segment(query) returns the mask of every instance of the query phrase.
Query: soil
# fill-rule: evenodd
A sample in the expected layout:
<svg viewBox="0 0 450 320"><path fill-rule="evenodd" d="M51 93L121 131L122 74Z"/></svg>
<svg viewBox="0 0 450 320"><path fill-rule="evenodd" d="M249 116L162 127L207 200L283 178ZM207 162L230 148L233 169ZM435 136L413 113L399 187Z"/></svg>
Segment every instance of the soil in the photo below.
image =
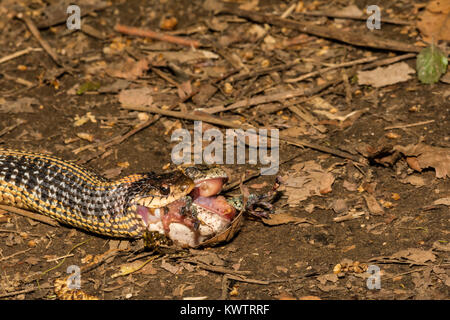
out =
<svg viewBox="0 0 450 320"><path fill-rule="evenodd" d="M221 51L210 45L203 49L216 53L218 58L191 62L172 61L185 73L176 73L164 59L152 61L152 66L174 81L168 81L149 68L129 83L128 88L150 88L157 107L176 105L175 109L188 113L198 106L191 98L179 104L180 97L231 71L242 62L249 72L258 68L284 64L301 57L303 62L289 69L233 81L228 78L213 85L219 89L208 99L201 102L205 108L262 94L277 93L298 88L313 88L346 75L348 80L321 91L322 98L343 113L367 109L359 117L344 125L311 112L313 106L307 101L298 104L322 121L310 126L288 109L296 101L288 100L221 113L220 118L280 129L297 127L304 131L296 137L333 149L345 151L366 160L364 164L306 147L302 148L280 141L280 168L277 176L286 179L293 174L296 165L313 161L335 177L329 192L317 193L298 203L291 203L285 194L273 204L275 213L306 219L311 223L284 222L272 226L248 214L240 231L230 242L209 248L156 254L139 252L140 241L118 241L62 225L54 227L2 210L0 214L0 297L7 299L59 299L53 287L56 279L65 279L69 265L85 267L112 249L122 248L121 253L81 273L81 291L102 299L179 299L189 297L215 299L448 299L450 280L448 247L450 219L448 205L437 205L432 202L450 196L449 177L437 178L433 166L418 172L410 168L402 155L395 163L379 161L381 152L374 157L360 152L369 146L377 150L394 145L424 144L449 150L449 85L442 82L431 85L421 84L415 75L410 80L379 88L357 84L352 77L361 66L345 68L297 83L287 84L282 81L326 66L373 55L387 58L395 54L387 50L358 47L337 41L305 36L303 44L287 47L272 46L269 38L252 39L244 32L255 24L278 41L300 36L297 30L254 23L232 15L214 15L202 1L117 1L82 18L82 22L104 33L102 40L79 31L72 32L62 23L38 31L57 53L66 69L63 73L45 51L34 51L0 64L0 100L19 101L25 97L35 98L30 113L23 109L7 113L0 111L0 147L52 154L65 159L86 162L87 167L115 178L137 172L164 171L171 162L171 151L175 144L169 134L177 127L192 129L193 121L163 117L97 156L98 148L93 147L74 154L75 149L123 134L138 125L143 114L122 108L117 93L100 93L96 89L79 95L72 89L87 82L99 82L103 88L118 79L106 73L104 68L131 59L139 59L154 51L175 52L192 50L175 44L119 34L113 30L116 23L159 31L161 17L172 16L179 20L175 30L187 31L202 26L202 31L182 32L180 36L223 44ZM40 12L45 6L42 2L6 1L0 5L5 20L0 22L0 58L24 49L41 47L22 20L13 17L16 12ZM374 1L394 17L415 22L421 2L408 0L400 2ZM420 37L413 27L402 33L403 25L383 24L377 35L414 44ZM363 28L364 22L302 15L294 12L292 18L331 27L338 23L343 28ZM275 183L275 175L257 177L245 183L251 193L264 194ZM292 3L282 1L259 1L259 12L282 14ZM225 165L234 182L242 175L258 172L260 165ZM303 1L306 7L321 10L348 5L347 1ZM115 276L125 266L141 264L152 258L143 268L128 275ZM366 283L375 275L366 271L366 265L379 270L380 289ZM377 215L365 200L372 195L383 210ZM420 177L425 183L417 187L403 181L408 176ZM75 127L75 120L89 113L94 120ZM361 211L358 217L338 222L334 218ZM264 109L284 104L286 108L270 114ZM424 122L428 123L387 130L391 126ZM359 8L366 7L368 1L354 1ZM415 69L415 59L407 59L406 63ZM226 81L232 84L232 94L227 93ZM32 85L20 84L22 78Z"/></svg>

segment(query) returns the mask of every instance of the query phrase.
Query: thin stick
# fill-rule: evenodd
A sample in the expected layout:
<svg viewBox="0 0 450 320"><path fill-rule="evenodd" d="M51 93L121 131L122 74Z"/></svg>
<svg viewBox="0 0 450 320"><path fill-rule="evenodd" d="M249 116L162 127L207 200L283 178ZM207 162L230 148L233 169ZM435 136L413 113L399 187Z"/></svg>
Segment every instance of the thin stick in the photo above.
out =
<svg viewBox="0 0 450 320"><path fill-rule="evenodd" d="M346 19L359 20L363 21L367 21L368 17L367 15L363 15L359 16L339 13L337 12L326 12L316 11L313 11L309 12L304 12L298 13L302 15L313 16L317 16L321 17L324 16L333 18ZM395 19L391 19L383 17L381 22L384 23L400 25L411 25L412 23L408 21L404 20Z"/></svg>
<svg viewBox="0 0 450 320"><path fill-rule="evenodd" d="M240 100L230 105L220 105L205 109L202 109L202 111L212 114L224 111L227 111L240 108L248 108L254 105L262 104L277 101L279 102L284 100L293 98L305 95L306 96L310 96L315 94L333 85L335 86L343 80L337 80L335 81L331 81L320 86L314 88L308 89L298 89L287 91L280 93L261 96L257 96L253 98Z"/></svg>
<svg viewBox="0 0 450 320"><path fill-rule="evenodd" d="M0 59L0 64L16 58L34 51L42 51L42 48L26 48L28 49L21 50L9 55L4 57Z"/></svg>
<svg viewBox="0 0 450 320"><path fill-rule="evenodd" d="M292 98L305 95L305 89L296 89L294 90L287 91L280 93L272 94L270 95L258 96L251 98L247 98L236 102L230 105L220 105L208 108L201 110L210 114L237 109L245 107L249 107L255 105L267 103L275 101L281 101Z"/></svg>
<svg viewBox="0 0 450 320"><path fill-rule="evenodd" d="M0 295L0 298L4 298L18 295L32 292L39 288L33 287L31 288L25 289L17 291L7 293L3 294ZM49 286L42 286L41 289L45 289L49 288Z"/></svg>
<svg viewBox="0 0 450 320"><path fill-rule="evenodd" d="M6 211L18 214L29 218L55 227L59 225L58 224L57 222L48 217L25 210L9 206L4 205L0 205L0 209L6 210Z"/></svg>
<svg viewBox="0 0 450 320"><path fill-rule="evenodd" d="M18 119L16 124L14 124L10 126L6 127L0 131L0 137L4 135L13 130L20 125L26 123L26 120L20 119Z"/></svg>
<svg viewBox="0 0 450 320"><path fill-rule="evenodd" d="M313 77L327 72L333 70L345 67L357 65L375 61L375 60L379 60L382 58L376 57L367 57L369 58L364 58L351 61L338 64L334 66L329 67L319 70L305 74L296 78L287 79L283 82L289 83L292 83L297 82Z"/></svg>
<svg viewBox="0 0 450 320"><path fill-rule="evenodd" d="M371 69L376 67L381 66L392 64L400 61L405 60L416 57L416 54L414 53L408 53L402 55L377 61L374 62L369 64L362 67L362 70L366 70Z"/></svg>
<svg viewBox="0 0 450 320"><path fill-rule="evenodd" d="M364 32L338 29L336 28L320 26L291 19L284 19L274 15L254 11L242 10L235 7L230 7L228 6L219 11L222 13L226 13L231 14L251 20L260 23L265 23L281 27L294 29L304 33L324 38L337 40L346 43L357 46L374 48L394 51L411 52L419 52L420 48L411 44L387 38L383 38L372 35L370 32Z"/></svg>
<svg viewBox="0 0 450 320"><path fill-rule="evenodd" d="M1 258L0 261L4 261L9 259L13 257L27 252L33 248L28 248L28 249L21 251L15 253L9 256Z"/></svg>
<svg viewBox="0 0 450 320"><path fill-rule="evenodd" d="M149 30L139 29L139 28L127 26L119 24L116 24L115 31L126 34L131 35L142 37L146 37L158 40L185 46L197 48L201 45L199 41L189 39L171 35L161 33Z"/></svg>
<svg viewBox="0 0 450 320"><path fill-rule="evenodd" d="M16 17L23 20L32 34L38 41L42 47L50 56L57 65L62 66L57 55L48 43L47 41L42 38L39 31L33 21L28 17L22 14L20 14Z"/></svg>
<svg viewBox="0 0 450 320"><path fill-rule="evenodd" d="M266 285L270 284L270 282L266 280L263 280L253 279L241 276L236 276L228 274L227 273L227 278L233 280L241 282L243 282L255 284Z"/></svg>
<svg viewBox="0 0 450 320"><path fill-rule="evenodd" d="M129 106L123 105L122 108L132 110L142 111L147 112L160 114L166 116L182 119L197 121L202 121L217 125L234 128L238 128L241 127L237 124L229 121L223 120L208 114L202 114L186 113L161 109L153 106Z"/></svg>
<svg viewBox="0 0 450 320"><path fill-rule="evenodd" d="M278 65L270 67L262 68L257 69L250 72L248 72L234 76L229 80L233 82L245 80L249 78L260 76L273 72L283 71L291 68L302 63L301 61L295 61L286 64Z"/></svg>
<svg viewBox="0 0 450 320"><path fill-rule="evenodd" d="M424 121L410 124L401 125L397 125L393 126L385 127L384 130L396 129L407 128L417 126L424 125L435 122L435 120L426 120L428 121Z"/></svg>

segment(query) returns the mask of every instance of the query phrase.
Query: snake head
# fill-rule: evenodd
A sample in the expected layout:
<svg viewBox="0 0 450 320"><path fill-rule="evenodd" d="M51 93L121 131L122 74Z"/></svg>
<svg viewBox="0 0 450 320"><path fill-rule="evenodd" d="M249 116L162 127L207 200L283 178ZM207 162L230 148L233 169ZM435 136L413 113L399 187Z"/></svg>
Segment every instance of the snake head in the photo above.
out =
<svg viewBox="0 0 450 320"><path fill-rule="evenodd" d="M189 194L195 187L194 181L179 171L174 171L174 172L159 174L149 173L143 174L141 179L135 182L130 185L132 200L129 202L149 208L161 208Z"/></svg>

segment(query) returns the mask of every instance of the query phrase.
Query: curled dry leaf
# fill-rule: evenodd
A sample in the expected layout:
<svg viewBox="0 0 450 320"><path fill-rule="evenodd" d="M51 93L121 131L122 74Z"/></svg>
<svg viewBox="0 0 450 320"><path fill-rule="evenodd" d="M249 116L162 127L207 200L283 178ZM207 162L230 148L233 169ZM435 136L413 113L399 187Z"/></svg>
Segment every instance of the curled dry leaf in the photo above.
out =
<svg viewBox="0 0 450 320"><path fill-rule="evenodd" d="M436 173L436 178L446 178L448 175L450 178L450 149L430 146L420 143L416 145L400 146L398 145L394 147L394 150L398 151L408 157L407 161L409 166L413 169L420 172L424 169L430 167L434 168Z"/></svg>

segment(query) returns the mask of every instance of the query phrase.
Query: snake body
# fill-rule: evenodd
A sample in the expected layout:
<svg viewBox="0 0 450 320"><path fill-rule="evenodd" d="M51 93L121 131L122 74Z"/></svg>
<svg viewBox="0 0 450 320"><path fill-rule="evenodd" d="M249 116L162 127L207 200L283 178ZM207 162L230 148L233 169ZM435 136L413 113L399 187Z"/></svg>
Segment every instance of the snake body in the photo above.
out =
<svg viewBox="0 0 450 320"><path fill-rule="evenodd" d="M63 223L103 235L122 238L141 238L146 227L137 211L141 205L147 208L159 208L185 196L194 188L194 181L180 171L161 174L151 173L133 174L117 180L110 180L72 162L48 155L19 151L0 149L0 204L4 204L36 211Z"/></svg>

